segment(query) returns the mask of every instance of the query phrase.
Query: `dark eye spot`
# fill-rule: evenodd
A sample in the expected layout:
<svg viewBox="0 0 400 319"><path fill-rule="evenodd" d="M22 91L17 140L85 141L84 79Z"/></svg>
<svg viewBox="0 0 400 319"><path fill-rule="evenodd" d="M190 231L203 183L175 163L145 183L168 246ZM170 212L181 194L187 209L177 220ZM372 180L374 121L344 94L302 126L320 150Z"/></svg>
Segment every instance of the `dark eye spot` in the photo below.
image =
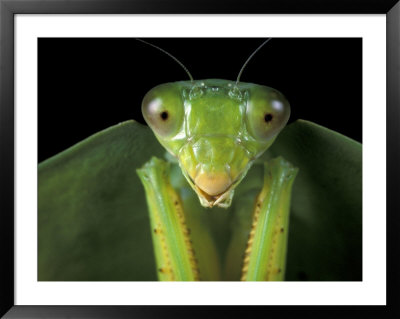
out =
<svg viewBox="0 0 400 319"><path fill-rule="evenodd" d="M164 111L160 113L160 116L163 121L167 120L169 115L168 116L168 112Z"/></svg>
<svg viewBox="0 0 400 319"><path fill-rule="evenodd" d="M266 114L265 113L264 120L267 124L268 123L272 120L273 117L272 114L268 114L270 113Z"/></svg>

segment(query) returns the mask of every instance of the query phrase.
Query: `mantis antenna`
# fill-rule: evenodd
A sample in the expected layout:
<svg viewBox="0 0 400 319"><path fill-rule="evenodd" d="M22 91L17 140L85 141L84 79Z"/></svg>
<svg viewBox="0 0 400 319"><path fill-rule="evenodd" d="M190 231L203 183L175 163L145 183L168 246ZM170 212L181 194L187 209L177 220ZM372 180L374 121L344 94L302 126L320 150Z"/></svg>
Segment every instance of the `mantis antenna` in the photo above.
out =
<svg viewBox="0 0 400 319"><path fill-rule="evenodd" d="M137 40L148 45L153 47L159 50L164 53L170 57L182 67L188 75L191 81L192 82L193 82L193 78L189 71L188 70L183 64L182 62L181 62L171 54L165 50L155 45L141 39L137 38L135 39Z"/></svg>
<svg viewBox="0 0 400 319"><path fill-rule="evenodd" d="M241 69L239 73L236 81L236 85L238 84L243 71L247 65L248 63L257 52L268 42L273 38L269 38L263 42L249 57L245 62Z"/></svg>

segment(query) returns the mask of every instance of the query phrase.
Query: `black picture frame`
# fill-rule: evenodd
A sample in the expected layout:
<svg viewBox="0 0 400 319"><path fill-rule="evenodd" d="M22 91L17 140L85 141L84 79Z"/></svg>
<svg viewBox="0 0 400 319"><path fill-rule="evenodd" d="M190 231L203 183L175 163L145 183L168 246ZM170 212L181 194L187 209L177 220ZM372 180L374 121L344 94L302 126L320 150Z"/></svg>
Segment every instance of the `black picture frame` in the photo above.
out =
<svg viewBox="0 0 400 319"><path fill-rule="evenodd" d="M399 168L400 156L398 144L400 109L399 76L400 38L400 3L396 0L342 0L326 1L304 0L279 0L258 2L254 0L221 2L212 1L156 0L141 0L131 1L109 0L100 1L78 0L74 1L58 0L48 1L0 0L0 153L0 237L1 247L0 276L0 314L8 318L113 318L190 317L204 317L213 314L224 317L233 314L245 317L255 311L263 313L271 317L316 317L322 315L326 317L352 317L360 315L377 318L390 318L399 317L400 313L398 305L399 264L396 245L399 241L397 188L396 184L399 180ZM274 13L297 14L303 13L312 14L386 14L387 23L387 127L387 233L387 306L315 306L290 306L225 307L175 306L15 306L14 301L14 142L14 19L16 14L40 14L60 14L184 14L270 14Z"/></svg>

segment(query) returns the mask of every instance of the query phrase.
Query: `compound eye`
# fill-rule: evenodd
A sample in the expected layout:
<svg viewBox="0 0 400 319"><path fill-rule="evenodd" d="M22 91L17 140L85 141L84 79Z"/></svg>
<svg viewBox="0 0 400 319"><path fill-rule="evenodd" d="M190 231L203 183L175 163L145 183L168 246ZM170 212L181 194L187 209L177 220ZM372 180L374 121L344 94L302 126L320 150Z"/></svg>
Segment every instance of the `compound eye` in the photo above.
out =
<svg viewBox="0 0 400 319"><path fill-rule="evenodd" d="M182 124L183 118L183 103L182 98L178 91L170 86L163 85L155 88L148 92L144 98L142 104L142 111L144 118L147 123L157 135L164 137L171 137L177 134Z"/></svg>
<svg viewBox="0 0 400 319"><path fill-rule="evenodd" d="M288 121L290 114L290 105L284 96L279 92L270 88L262 87L263 88L258 88L250 92L250 96L247 105L247 112L246 114L247 126L250 132L256 139L267 140L276 136L281 131Z"/></svg>

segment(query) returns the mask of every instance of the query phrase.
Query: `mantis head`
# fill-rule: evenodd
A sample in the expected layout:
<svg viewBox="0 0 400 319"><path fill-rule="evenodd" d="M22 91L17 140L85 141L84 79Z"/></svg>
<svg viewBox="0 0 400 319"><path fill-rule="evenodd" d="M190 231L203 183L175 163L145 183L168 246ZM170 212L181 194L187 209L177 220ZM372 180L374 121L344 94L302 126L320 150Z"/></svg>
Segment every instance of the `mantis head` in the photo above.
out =
<svg viewBox="0 0 400 319"><path fill-rule="evenodd" d="M198 196L202 205L206 207L218 206L229 207L233 196L234 190L244 177L256 158L260 156L274 141L289 119L290 111L289 103L281 93L274 89L264 86L254 84L215 79L210 80L186 81L162 84L149 91L144 98L142 104L142 112L146 121L159 141L166 149L170 153L177 158L183 174Z"/></svg>

